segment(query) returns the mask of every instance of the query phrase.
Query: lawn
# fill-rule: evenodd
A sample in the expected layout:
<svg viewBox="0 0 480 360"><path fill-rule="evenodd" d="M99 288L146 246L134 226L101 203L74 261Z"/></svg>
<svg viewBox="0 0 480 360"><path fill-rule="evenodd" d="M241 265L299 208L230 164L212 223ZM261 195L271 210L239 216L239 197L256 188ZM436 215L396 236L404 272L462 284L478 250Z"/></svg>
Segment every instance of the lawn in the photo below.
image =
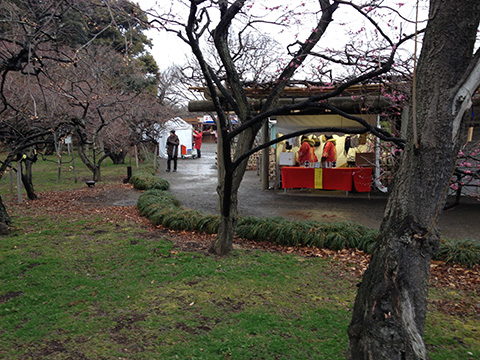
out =
<svg viewBox="0 0 480 360"><path fill-rule="evenodd" d="M8 177L0 180L1 192L14 222L13 233L0 240L0 358L15 359L344 359L347 345L347 329L357 285L360 279L347 270L348 265L337 260L308 257L237 246L230 256L221 259L204 251L184 250L171 239L180 237L185 242L196 242L197 234L171 232L166 229L155 229L139 219L133 208L86 204L81 198L88 194L85 183L74 185L65 178L60 187L56 187L56 170L46 163L33 168L44 175L33 178L41 199L17 205L15 195L8 192ZM480 359L478 304L478 288L471 290L452 287L432 287L426 331L426 338L430 359ZM107 165L104 169L104 181L96 191L102 192L101 186L117 186L126 175L125 166ZM470 313L458 310L454 305L466 300L477 310ZM53 179L46 176L52 171Z"/></svg>

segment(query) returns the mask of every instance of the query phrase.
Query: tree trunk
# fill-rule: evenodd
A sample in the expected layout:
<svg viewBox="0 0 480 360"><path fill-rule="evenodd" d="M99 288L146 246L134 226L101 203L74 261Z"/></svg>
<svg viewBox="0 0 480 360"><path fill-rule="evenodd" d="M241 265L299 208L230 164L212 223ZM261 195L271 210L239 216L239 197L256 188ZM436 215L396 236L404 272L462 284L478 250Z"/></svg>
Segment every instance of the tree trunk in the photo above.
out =
<svg viewBox="0 0 480 360"><path fill-rule="evenodd" d="M100 165L106 156L105 155L101 157L98 161L98 162L94 160L92 162L89 158L87 154L88 148L89 148L87 144L80 144L78 148L79 157L80 157L82 161L92 173L93 175L93 180L97 182L100 180L101 176L101 167Z"/></svg>
<svg viewBox="0 0 480 360"><path fill-rule="evenodd" d="M108 152L111 159L113 163L114 164L118 165L119 164L124 164L125 162L126 152L122 151L118 152L119 153Z"/></svg>
<svg viewBox="0 0 480 360"><path fill-rule="evenodd" d="M9 232L9 224L11 223L11 219L7 212L7 211L3 203L1 196L0 197L0 235L7 235Z"/></svg>
<svg viewBox="0 0 480 360"><path fill-rule="evenodd" d="M219 198L219 205L221 220L216 239L212 244L210 250L218 255L226 255L232 249L234 237L238 220L238 190L246 170L248 159L243 161L239 166L234 169L232 168L229 160L231 157L231 142L224 143L227 132L224 134L219 133L217 144L218 184L217 191ZM257 129L248 129L239 135L239 140L236 146L235 157L246 152L252 145Z"/></svg>
<svg viewBox="0 0 480 360"><path fill-rule="evenodd" d="M28 158L26 158L23 162L19 163L24 165L24 170L22 170L21 175L23 185L27 193L27 197L31 200L33 200L37 199L37 195L35 194L32 177L32 173L33 161L32 161Z"/></svg>
<svg viewBox="0 0 480 360"><path fill-rule="evenodd" d="M93 179L95 182L99 182L101 178L101 166L100 164L96 164L94 165L93 174Z"/></svg>
<svg viewBox="0 0 480 360"><path fill-rule="evenodd" d="M445 196L454 168L461 140L453 125L456 115L452 114L457 92L471 64L474 43L479 21L480 7L477 0L463 1L449 0L440 2L431 1L430 18L425 35L417 73L417 98L416 125L411 110L407 138L407 143L386 209L378 240L378 244L358 291L351 323L349 327L349 346L347 358L351 360L380 359L397 360L410 360L427 359L426 349L423 339L427 305L429 271L431 258L438 246L440 240L435 224L446 200ZM416 143L414 133L418 134Z"/></svg>
<svg viewBox="0 0 480 360"><path fill-rule="evenodd" d="M232 250L233 246L233 240L236 228L238 221L237 200L237 192L230 197L230 203L233 205L228 214L223 210L225 209L221 208L221 222L217 234L215 241L211 245L210 251L218 255L226 255ZM224 198L220 195L219 195L220 199Z"/></svg>

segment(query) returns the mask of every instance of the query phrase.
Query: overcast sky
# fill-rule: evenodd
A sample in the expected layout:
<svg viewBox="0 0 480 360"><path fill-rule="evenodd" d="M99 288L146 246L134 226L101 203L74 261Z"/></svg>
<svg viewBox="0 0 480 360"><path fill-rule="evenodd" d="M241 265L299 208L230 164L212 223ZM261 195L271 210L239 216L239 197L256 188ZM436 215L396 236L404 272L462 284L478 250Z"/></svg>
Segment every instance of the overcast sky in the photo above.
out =
<svg viewBox="0 0 480 360"><path fill-rule="evenodd" d="M174 64L184 63L186 54L190 54L190 50L188 46L174 34L164 31L152 30L147 32L147 36L153 40L154 46L151 52L161 69L165 69ZM334 20L327 30L327 35L330 36L329 43L345 43L346 35L344 35L347 29L360 29L362 26L363 19L352 11L348 12L343 11L349 7L340 7L334 15ZM416 0L390 0L386 2L394 6L398 4L405 4L400 7L404 16L411 20L415 20L415 10ZM170 3L170 0L137 0L138 4L145 10ZM293 25L290 33L286 36L283 34L271 34L273 38L278 40L287 39L290 41L292 33L296 33L301 29L297 26ZM420 4L420 16L425 17L426 11L427 0L419 0ZM275 2L269 0L263 3L272 6L273 3L284 4L293 4L298 2L286 0ZM406 24L399 17L380 20L381 21L390 21L391 23L397 25L401 23ZM301 4L303 1L307 6L313 2L318 4L318 0L304 0L297 3ZM305 31L304 33L299 33L299 40L308 35ZM407 33L414 30L413 26L410 25L409 29L403 32ZM256 0L256 4L262 1ZM394 25L390 26L393 31ZM307 31L312 29L307 27ZM315 8L319 8L317 4Z"/></svg>

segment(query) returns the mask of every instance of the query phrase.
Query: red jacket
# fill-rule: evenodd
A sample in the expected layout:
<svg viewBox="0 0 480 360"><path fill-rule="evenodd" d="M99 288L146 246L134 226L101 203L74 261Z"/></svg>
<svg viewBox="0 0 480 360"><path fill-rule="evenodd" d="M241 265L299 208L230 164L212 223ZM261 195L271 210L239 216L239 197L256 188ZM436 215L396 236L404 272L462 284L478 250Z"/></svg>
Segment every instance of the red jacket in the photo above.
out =
<svg viewBox="0 0 480 360"><path fill-rule="evenodd" d="M200 149L202 144L203 133L202 132L194 131L194 148L196 149Z"/></svg>
<svg viewBox="0 0 480 360"><path fill-rule="evenodd" d="M322 155L322 158L325 158L325 161L328 162L332 162L336 161L337 157L337 154L335 145L334 141L330 140L329 140L325 143Z"/></svg>
<svg viewBox="0 0 480 360"><path fill-rule="evenodd" d="M313 162L317 162L318 160L314 152L314 147L310 145L308 141L303 141L303 142L299 150L298 155L297 162L301 165L303 165L307 160L311 163Z"/></svg>

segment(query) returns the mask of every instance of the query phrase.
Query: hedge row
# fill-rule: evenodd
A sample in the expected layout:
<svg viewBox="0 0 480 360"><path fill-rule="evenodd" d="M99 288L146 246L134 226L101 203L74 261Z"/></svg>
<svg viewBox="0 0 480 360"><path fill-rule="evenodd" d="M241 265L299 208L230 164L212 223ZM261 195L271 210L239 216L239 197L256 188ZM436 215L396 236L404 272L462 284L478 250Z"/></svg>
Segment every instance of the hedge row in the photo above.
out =
<svg viewBox="0 0 480 360"><path fill-rule="evenodd" d="M141 190L157 189L164 190L168 190L170 185L168 181L155 175L156 171L153 167L147 167L135 171L132 175L129 181L131 182L136 189Z"/></svg>
<svg viewBox="0 0 480 360"><path fill-rule="evenodd" d="M237 235L243 238L255 241L267 241L287 246L309 246L337 250L348 248L361 250L368 254L372 253L375 246L375 242L378 232L372 229L349 222L335 223L324 223L312 221L290 221L279 217L269 218L244 217L239 219L237 230ZM216 215L208 215L196 210L182 208L176 198L167 191L154 188L145 192L139 198L137 206L141 214L146 217L156 225L161 225L176 230L184 230L215 234L220 224L220 217ZM480 263L480 243L472 240L446 240L441 242L440 247L433 259L467 266L473 266ZM139 183L146 183L138 180Z"/></svg>

